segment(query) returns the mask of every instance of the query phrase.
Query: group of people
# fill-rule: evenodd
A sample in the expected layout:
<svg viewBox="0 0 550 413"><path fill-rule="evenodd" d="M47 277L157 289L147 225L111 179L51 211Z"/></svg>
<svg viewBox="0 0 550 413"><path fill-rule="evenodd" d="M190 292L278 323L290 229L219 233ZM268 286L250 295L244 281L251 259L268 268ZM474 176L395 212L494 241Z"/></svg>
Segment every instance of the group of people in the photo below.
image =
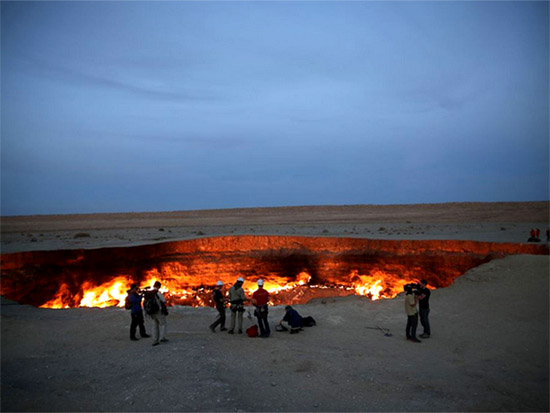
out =
<svg viewBox="0 0 550 413"><path fill-rule="evenodd" d="M161 283L157 280L151 290L147 289L143 291L140 291L137 284L132 284L130 290L128 290L128 296L127 301L129 305L131 313L130 340L135 341L139 340L136 336L137 328L142 338L152 337L146 331L144 323L144 316L142 306L142 299L146 299L146 303L149 310L147 313L151 318L153 322L153 346L168 342L166 335L167 322L166 317L168 314L165 297L160 291ZM150 305L148 302L150 299Z"/></svg>
<svg viewBox="0 0 550 413"><path fill-rule="evenodd" d="M541 242L540 235L540 229L538 228L532 228L530 231L530 236L528 240L528 242ZM546 243L550 243L550 229L549 227L546 231Z"/></svg>
<svg viewBox="0 0 550 413"><path fill-rule="evenodd" d="M229 288L227 300L222 291L224 285L222 281L218 281L213 292L213 301L218 313L217 319L208 327L213 333L218 325L221 331L226 331L230 334L234 334L236 327L238 335L243 333L243 314L245 310L245 302L251 302L255 309L254 314L258 320L259 332L259 337L266 338L270 336L271 331L268 319L269 305L269 292L263 288L264 282L261 278L257 282L258 289L252 294L251 299L247 298L243 288L244 279L240 276L235 283ZM140 291L137 284L132 284L127 296L127 308L131 310L130 340L135 341L140 340L135 336L139 327L140 337L145 338L152 337L146 332L142 305L142 299L146 300L144 305L153 322L153 346L168 342L166 335L166 318L168 314L165 297L160 291L161 283L157 280L151 290ZM408 284L404 285L405 297L405 309L407 317L406 332L406 339L416 343L422 342L416 336L419 317L424 330L420 337L424 339L430 338L431 332L429 318L430 309L429 302L431 292L427 287L427 281L422 279L419 284ZM304 324L304 319L294 308L286 305L284 317L279 322L280 330L290 330L291 334L299 332ZM227 302L229 303L231 316L229 330L225 327L226 319L225 311Z"/></svg>
<svg viewBox="0 0 550 413"><path fill-rule="evenodd" d="M243 333L243 314L245 310L245 302L251 302L255 309L254 313L258 320L259 331L259 337L266 338L270 336L271 331L268 319L268 303L270 298L268 291L263 288L264 283L262 279L257 280L258 289L252 294L251 300L247 298L243 288L244 279L240 276L228 292L228 299L225 298L222 290L224 285L222 281L218 281L213 292L213 300L219 316L210 326L210 331L215 332L216 327L220 325L220 331L226 331L230 334L234 334L236 327L238 335ZM146 331L144 321L144 309L153 322L153 346L168 342L166 336L167 322L166 318L168 314L165 297L160 291L161 283L157 280L151 289L140 290L137 284L132 284L127 293L126 308L131 310L130 340L135 341L139 340L136 335L138 328L141 338L151 337ZM286 322L291 333L295 333L301 330L303 325L303 318L290 306L286 306L284 318L278 323L284 327L282 322ZM228 301L230 305L231 318L229 331L225 326L226 320L225 311Z"/></svg>
<svg viewBox="0 0 550 413"><path fill-rule="evenodd" d="M234 334L236 329L238 334L243 334L243 315L245 311L245 303L250 301L254 308L254 314L258 321L259 333L259 337L266 338L270 336L271 332L270 326L268 320L269 307L268 305L270 297L268 291L264 289L264 282L261 278L257 280L258 289L253 292L251 299L247 298L243 288L244 279L240 276L235 283L229 288L227 300L222 291L224 285L222 281L218 281L215 289L213 293L213 298L214 304L218 312L217 318L209 327L212 332L215 332L216 327L220 325L220 331L228 331L229 334ZM279 323L283 327L283 321L287 323L291 333L299 332L303 325L303 318L290 306L285 306L285 315ZM230 312L231 316L229 330L225 326L226 319L225 312L227 302L230 304Z"/></svg>
<svg viewBox="0 0 550 413"><path fill-rule="evenodd" d="M407 340L417 343L422 342L416 336L419 314L421 324L424 330L420 337L424 339L430 338L431 332L429 320L430 307L429 306L430 291L427 287L427 281L422 279L419 284L407 284L404 286L405 296L405 311L407 315L406 334Z"/></svg>

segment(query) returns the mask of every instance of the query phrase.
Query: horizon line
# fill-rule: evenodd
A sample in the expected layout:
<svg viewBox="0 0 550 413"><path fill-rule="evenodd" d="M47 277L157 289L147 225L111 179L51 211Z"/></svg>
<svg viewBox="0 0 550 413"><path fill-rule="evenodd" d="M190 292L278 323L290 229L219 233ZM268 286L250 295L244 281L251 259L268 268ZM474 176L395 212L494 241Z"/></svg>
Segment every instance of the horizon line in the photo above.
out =
<svg viewBox="0 0 550 413"><path fill-rule="evenodd" d="M266 210L271 209L328 208L368 207L383 207L424 206L428 205L435 206L440 206L454 204L515 204L540 203L550 203L550 200L533 200L529 201L459 201L437 202L402 203L359 204L321 204L299 205L277 206L250 206L223 208L184 209L180 210L155 210L141 211L107 212L88 212L41 214L0 215L0 219L9 218L20 218L52 216L73 216L96 215L152 214L159 214L205 212L230 211L243 210L262 209Z"/></svg>

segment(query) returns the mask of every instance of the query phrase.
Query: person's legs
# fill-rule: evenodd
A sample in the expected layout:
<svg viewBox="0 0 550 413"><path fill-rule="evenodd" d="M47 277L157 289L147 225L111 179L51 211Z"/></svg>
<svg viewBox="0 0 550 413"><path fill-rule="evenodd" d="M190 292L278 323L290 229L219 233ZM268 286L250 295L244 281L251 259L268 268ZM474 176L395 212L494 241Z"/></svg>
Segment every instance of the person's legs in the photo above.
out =
<svg viewBox="0 0 550 413"><path fill-rule="evenodd" d="M260 336L264 336L265 334L265 329L263 324L263 320L262 316L258 313L257 317L259 329L260 329Z"/></svg>
<svg viewBox="0 0 550 413"><path fill-rule="evenodd" d="M139 321L137 317L138 314L131 314L131 318L130 335L130 339L133 340L137 340L136 335L136 329L139 323Z"/></svg>
<svg viewBox="0 0 550 413"><path fill-rule="evenodd" d="M225 326L226 318L225 312L225 308L224 308L217 310L219 311L220 321L220 329L221 331L225 331L226 330Z"/></svg>
<svg viewBox="0 0 550 413"><path fill-rule="evenodd" d="M220 331L224 331L226 330L225 325L225 309L223 308L218 308L218 315L215 321L215 322L210 325L210 329L214 331L215 328L219 325L220 325Z"/></svg>
<svg viewBox="0 0 550 413"><path fill-rule="evenodd" d="M137 319L140 333L140 335L142 338L149 337L149 336L146 332L144 322L143 312L139 312L137 315Z"/></svg>
<svg viewBox="0 0 550 413"><path fill-rule="evenodd" d="M409 339L411 338L411 332L412 320L413 316L407 316L406 333L406 338Z"/></svg>
<svg viewBox="0 0 550 413"><path fill-rule="evenodd" d="M267 313L265 313L262 318L263 328L266 336L269 336L270 334L270 328L268 320Z"/></svg>
<svg viewBox="0 0 550 413"><path fill-rule="evenodd" d="M283 329L290 330L292 328L290 324L291 323L289 323L285 321L282 321L279 323L282 328L283 326Z"/></svg>
<svg viewBox="0 0 550 413"><path fill-rule="evenodd" d="M231 315L230 324L229 333L233 333L235 327L236 315L236 310L235 312L232 308L231 310Z"/></svg>
<svg viewBox="0 0 550 413"><path fill-rule="evenodd" d="M243 315L243 311L238 311L237 314L237 324L238 332L241 333L242 333Z"/></svg>
<svg viewBox="0 0 550 413"><path fill-rule="evenodd" d="M156 314L151 316L153 323L153 336L154 340L153 341L153 345L158 344L159 342L159 321L157 317L158 315Z"/></svg>
<svg viewBox="0 0 550 413"><path fill-rule="evenodd" d="M421 309L420 312L420 321L424 331L422 335L426 336L430 336L431 332L429 320L429 314L430 310L428 309Z"/></svg>
<svg viewBox="0 0 550 413"><path fill-rule="evenodd" d="M219 312L217 317L215 321L210 325L210 329L214 331L215 327L217 327L221 322L221 313Z"/></svg>
<svg viewBox="0 0 550 413"><path fill-rule="evenodd" d="M157 314L158 319L159 323L160 333L160 342L167 341L166 337L167 325L166 316L162 314Z"/></svg>
<svg viewBox="0 0 550 413"><path fill-rule="evenodd" d="M416 331L418 323L418 313L413 316L412 315L412 320L410 332L411 339L416 340Z"/></svg>

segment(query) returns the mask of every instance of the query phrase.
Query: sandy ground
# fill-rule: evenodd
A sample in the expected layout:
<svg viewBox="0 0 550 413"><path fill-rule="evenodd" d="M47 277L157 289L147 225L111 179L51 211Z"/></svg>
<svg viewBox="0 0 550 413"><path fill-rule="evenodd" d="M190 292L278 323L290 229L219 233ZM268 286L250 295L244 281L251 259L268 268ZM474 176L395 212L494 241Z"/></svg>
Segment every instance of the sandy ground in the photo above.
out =
<svg viewBox="0 0 550 413"><path fill-rule="evenodd" d="M378 239L453 239L498 242L526 242L531 228L540 228L542 240L549 225L549 202L530 202L526 203L460 203L380 206L373 205L264 208L148 213L104 214L10 217L0 217L2 253L22 251L126 246L214 236L247 234L258 235L288 235L356 237Z"/></svg>
<svg viewBox="0 0 550 413"><path fill-rule="evenodd" d="M269 340L209 331L207 325L216 317L214 308L171 307L168 322L168 343L152 348L150 338L132 342L128 338L129 312L120 308L51 310L23 306L1 299L1 411L549 411L549 256L519 256L498 259L469 271L450 287L433 291L431 301L432 337L417 345L404 339L405 318L402 295L390 300L371 301L360 296L318 300L296 307L302 315L312 315L319 324L296 335L274 332ZM246 233L346 236L392 239L467 239L508 242L525 242L531 227L539 227L543 234L548 226L548 202L516 204L457 204L377 207L373 206L304 208L214 211L183 213L2 218L2 252L64 248L85 248L142 243L216 235ZM282 307L272 307L270 314L271 328L283 315ZM379 325L391 330L392 337L366 327Z"/></svg>

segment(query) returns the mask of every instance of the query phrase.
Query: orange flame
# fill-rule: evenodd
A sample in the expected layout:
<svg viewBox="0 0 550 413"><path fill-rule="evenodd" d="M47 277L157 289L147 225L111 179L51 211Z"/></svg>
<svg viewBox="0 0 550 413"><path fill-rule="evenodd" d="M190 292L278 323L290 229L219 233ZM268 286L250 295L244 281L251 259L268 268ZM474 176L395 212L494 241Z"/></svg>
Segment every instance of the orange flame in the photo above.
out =
<svg viewBox="0 0 550 413"><path fill-rule="evenodd" d="M548 246L536 245L447 240L440 241L382 240L347 238L273 236L255 236L243 235L170 242L145 246L68 251L32 251L1 255L1 277L0 292L2 296L22 303L52 308L87 306L122 306L127 289L132 282L140 282L140 286L150 285L155 280L160 280L169 305L211 306L211 290L219 279L229 286L239 275L246 279L244 289L249 294L256 289L256 278L262 278L274 304L306 303L311 299L354 294L365 296L371 299L391 298L401 292L406 281L425 277L433 287L446 287L471 268L510 254L527 254L548 255Z"/></svg>
<svg viewBox="0 0 550 413"><path fill-rule="evenodd" d="M123 277L117 277L117 278L98 287L93 286L89 283L85 283L82 289L84 293L79 305L81 307L98 307L102 308L110 306L123 306L125 298L127 294L128 284L128 280Z"/></svg>
<svg viewBox="0 0 550 413"><path fill-rule="evenodd" d="M356 271L352 273L352 278L357 280L354 284L354 288L357 294L358 295L369 296L373 300L377 300L381 298L392 298L403 291L403 286L409 282L390 274L380 271L376 271L372 274L367 276L363 275L358 275Z"/></svg>
<svg viewBox="0 0 550 413"><path fill-rule="evenodd" d="M41 306L41 308L50 308L57 309L66 308L70 308L70 304L72 303L72 295L68 286L64 283L60 285L60 286L54 298L49 301Z"/></svg>
<svg viewBox="0 0 550 413"><path fill-rule="evenodd" d="M329 286L323 285L310 285L311 277L307 272L300 272L293 280L273 275L267 275L263 277L264 287L271 295L271 304L275 305L285 303L290 298L294 300L304 296L304 287L312 293L306 296L312 299L315 295L314 290L325 289L331 289L338 295L345 293L366 296L374 300L382 298L392 298L401 292L406 281L393 275L378 271L368 275L361 275L354 271L346 279L351 282L342 281ZM100 285L95 285L90 282L83 283L77 295L72 295L69 288L66 284L62 284L54 298L41 306L43 308L95 307L101 308L114 306L123 307L127 291L132 282L128 276L120 276ZM148 272L140 287L151 286L157 279L162 282L161 290L169 303L189 305L196 307L211 305L211 285L215 285L215 277L205 277L208 281L207 287L204 279L199 280L174 272L180 269L168 264L159 271L155 269ZM248 297L258 288L255 280L245 280L243 287Z"/></svg>

